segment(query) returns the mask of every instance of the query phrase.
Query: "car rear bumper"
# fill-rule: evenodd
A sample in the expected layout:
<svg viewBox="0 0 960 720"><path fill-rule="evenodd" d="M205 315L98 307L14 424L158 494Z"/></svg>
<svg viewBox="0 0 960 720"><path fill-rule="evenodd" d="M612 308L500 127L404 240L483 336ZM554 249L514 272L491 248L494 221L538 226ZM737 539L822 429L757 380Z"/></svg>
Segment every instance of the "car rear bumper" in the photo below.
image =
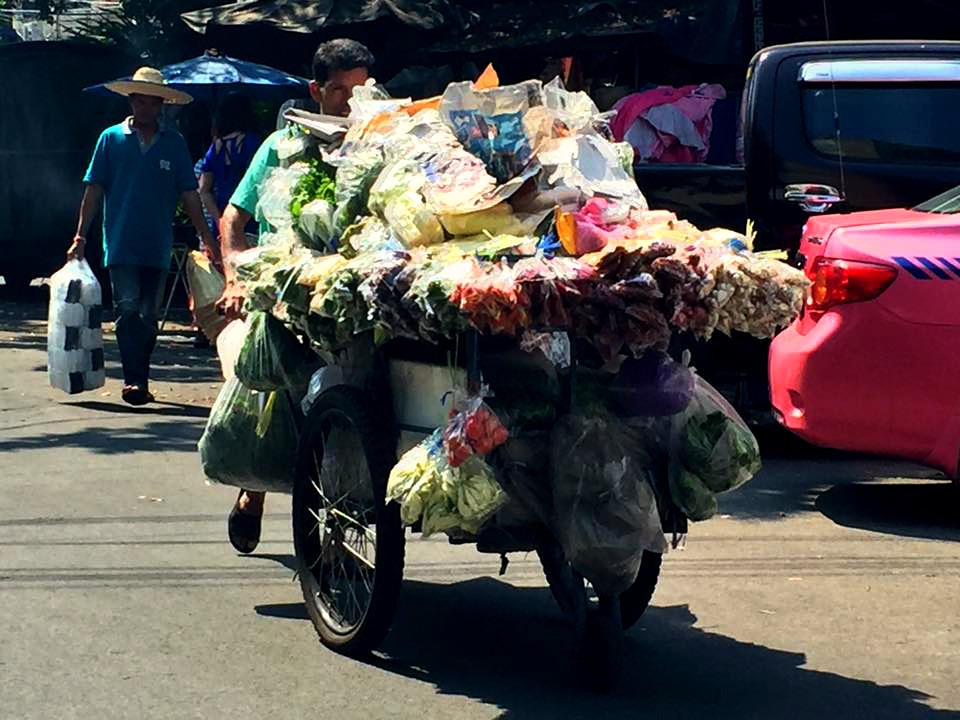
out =
<svg viewBox="0 0 960 720"><path fill-rule="evenodd" d="M922 462L955 476L960 445L960 419L955 411L960 393L960 361L949 347L957 339L956 328L909 324L878 305L841 307L823 315L818 323L800 319L772 342L769 359L771 402L778 420L791 431L813 444L844 450L887 455Z"/></svg>

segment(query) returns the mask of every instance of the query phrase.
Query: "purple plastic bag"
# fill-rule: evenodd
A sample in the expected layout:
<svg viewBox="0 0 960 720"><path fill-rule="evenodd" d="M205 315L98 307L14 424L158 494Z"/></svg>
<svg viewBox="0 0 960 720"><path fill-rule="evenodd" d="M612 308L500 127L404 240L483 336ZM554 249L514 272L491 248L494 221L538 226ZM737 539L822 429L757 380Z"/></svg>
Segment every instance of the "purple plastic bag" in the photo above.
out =
<svg viewBox="0 0 960 720"><path fill-rule="evenodd" d="M613 402L619 414L630 417L645 416L656 417L673 415L683 411L690 403L695 387L695 377L691 371L662 352L651 351L639 359L629 358L624 361L610 391Z"/></svg>

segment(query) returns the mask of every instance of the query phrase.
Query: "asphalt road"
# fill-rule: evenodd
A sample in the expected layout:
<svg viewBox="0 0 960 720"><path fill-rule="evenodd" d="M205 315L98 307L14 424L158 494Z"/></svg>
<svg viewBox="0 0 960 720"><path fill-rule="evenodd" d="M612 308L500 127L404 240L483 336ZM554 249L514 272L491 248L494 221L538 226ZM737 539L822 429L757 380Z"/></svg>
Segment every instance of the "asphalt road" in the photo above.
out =
<svg viewBox="0 0 960 720"><path fill-rule="evenodd" d="M367 664L342 658L319 646L293 579L288 497L270 496L262 545L253 557L238 557L225 540L225 517L234 496L232 489L204 484L195 447L219 378L213 356L193 350L185 337L163 337L155 383L161 403L135 412L120 405L116 361L112 356L107 389L72 398L46 388L43 328L38 310L0 304L0 628L0 718L104 718L541 718L960 718L960 500L954 488L922 468L811 451L798 445L768 447L765 471L749 485L723 499L721 517L692 527L686 548L668 554L653 606L627 638L627 682L612 696L596 697L578 687L570 640L533 557L515 557L504 579L497 577L500 559L436 541L408 541L405 581L398 617L381 654Z"/></svg>

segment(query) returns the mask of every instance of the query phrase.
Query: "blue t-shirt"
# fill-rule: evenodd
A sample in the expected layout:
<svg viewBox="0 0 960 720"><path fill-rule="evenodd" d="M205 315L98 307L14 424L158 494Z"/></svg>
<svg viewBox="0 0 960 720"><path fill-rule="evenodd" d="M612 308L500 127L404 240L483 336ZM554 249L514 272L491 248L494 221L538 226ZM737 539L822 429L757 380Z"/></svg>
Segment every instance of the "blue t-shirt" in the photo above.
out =
<svg viewBox="0 0 960 720"><path fill-rule="evenodd" d="M169 129L160 130L149 147L143 148L129 120L102 131L83 182L103 187L104 193L103 222L104 266L133 265L169 269L173 238L172 225L177 205L183 192L197 189L198 185L188 148L181 134Z"/></svg>
<svg viewBox="0 0 960 720"><path fill-rule="evenodd" d="M251 133L236 133L225 138L216 140L210 146L201 164L201 172L213 174L213 192L218 208L223 212L240 182L261 142L261 137Z"/></svg>

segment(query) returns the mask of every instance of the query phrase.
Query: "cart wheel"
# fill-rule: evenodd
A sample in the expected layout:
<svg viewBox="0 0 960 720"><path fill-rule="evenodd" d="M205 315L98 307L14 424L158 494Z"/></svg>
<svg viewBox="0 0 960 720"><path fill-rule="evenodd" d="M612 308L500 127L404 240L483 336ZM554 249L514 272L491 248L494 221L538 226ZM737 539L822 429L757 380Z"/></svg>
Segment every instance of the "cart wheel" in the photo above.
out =
<svg viewBox="0 0 960 720"><path fill-rule="evenodd" d="M662 558L661 554L648 551L644 551L638 577L630 587L620 595L620 609L622 628L626 630L633 627L648 607L656 587L661 567Z"/></svg>
<svg viewBox="0 0 960 720"><path fill-rule="evenodd" d="M363 393L353 387L335 387L320 395L303 423L293 490L293 535L300 582L309 616L323 644L340 653L353 656L363 655L378 646L388 632L395 610L401 585L404 556L404 533L397 504L385 502L386 481L395 456L389 441L393 434L375 421Z"/></svg>
<svg viewBox="0 0 960 720"><path fill-rule="evenodd" d="M578 633L578 658L581 675L592 690L605 693L614 691L621 681L623 662L623 630L618 596L600 595L596 604L588 606L583 628Z"/></svg>
<svg viewBox="0 0 960 720"><path fill-rule="evenodd" d="M584 612L587 605L587 598L583 578L575 572L557 543L541 545L537 552L553 597L564 616L576 626L584 622ZM623 630L631 628L637 622L649 605L658 580L661 564L661 554L644 551L638 576L634 583L620 595L620 606L619 611Z"/></svg>

